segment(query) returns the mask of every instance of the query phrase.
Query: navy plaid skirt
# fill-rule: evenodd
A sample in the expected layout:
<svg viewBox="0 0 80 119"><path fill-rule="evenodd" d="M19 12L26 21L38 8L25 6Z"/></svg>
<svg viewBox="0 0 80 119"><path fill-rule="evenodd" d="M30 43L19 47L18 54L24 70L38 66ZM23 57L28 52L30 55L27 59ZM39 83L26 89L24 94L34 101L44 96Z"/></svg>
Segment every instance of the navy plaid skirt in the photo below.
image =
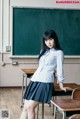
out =
<svg viewBox="0 0 80 119"><path fill-rule="evenodd" d="M50 103L50 99L51 100L54 89L54 87L53 83L48 83L40 82L36 82L30 81L30 82L26 90L24 95L24 99L29 100L33 100L39 102L46 103Z"/></svg>

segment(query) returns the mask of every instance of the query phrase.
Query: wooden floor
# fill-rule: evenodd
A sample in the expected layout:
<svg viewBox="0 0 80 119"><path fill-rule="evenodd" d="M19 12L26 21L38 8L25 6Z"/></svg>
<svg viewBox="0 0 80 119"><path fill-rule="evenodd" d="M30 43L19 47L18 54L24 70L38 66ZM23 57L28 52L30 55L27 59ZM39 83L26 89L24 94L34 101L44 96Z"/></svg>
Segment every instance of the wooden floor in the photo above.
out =
<svg viewBox="0 0 80 119"><path fill-rule="evenodd" d="M22 112L21 103L21 88L0 88L0 110L4 110L5 109L6 110L7 108L10 112L10 119L19 119L20 118L21 110ZM52 105L50 108L48 104L45 104L44 111L45 109L44 113L45 113L44 119L53 119L52 110ZM42 114L41 110L42 112L41 108L42 110L42 106L40 103L40 105L39 108L40 106L39 111L39 119L42 119L41 114ZM59 118L57 119L61 119L61 114L59 114Z"/></svg>

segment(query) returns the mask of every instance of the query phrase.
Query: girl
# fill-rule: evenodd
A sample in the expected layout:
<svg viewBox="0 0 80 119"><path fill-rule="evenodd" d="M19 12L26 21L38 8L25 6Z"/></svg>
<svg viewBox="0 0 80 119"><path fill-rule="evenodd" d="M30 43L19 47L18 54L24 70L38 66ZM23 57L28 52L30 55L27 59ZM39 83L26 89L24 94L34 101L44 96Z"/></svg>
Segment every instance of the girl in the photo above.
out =
<svg viewBox="0 0 80 119"><path fill-rule="evenodd" d="M52 95L52 94L54 90L54 84L53 86L54 80L54 72L56 69L57 73L57 79L59 83L60 88L66 92L67 89L64 87L63 86L64 77L63 76L63 71L62 66L64 58L63 55L63 51L61 50L59 42L56 34L53 30L48 30L50 31L46 31L43 36L43 47L41 52L39 56L39 66L38 68L32 77L27 89L24 95L24 96L25 101L22 113L20 119L35 119L35 109L39 104L40 102L45 103L50 103L50 102Z"/></svg>

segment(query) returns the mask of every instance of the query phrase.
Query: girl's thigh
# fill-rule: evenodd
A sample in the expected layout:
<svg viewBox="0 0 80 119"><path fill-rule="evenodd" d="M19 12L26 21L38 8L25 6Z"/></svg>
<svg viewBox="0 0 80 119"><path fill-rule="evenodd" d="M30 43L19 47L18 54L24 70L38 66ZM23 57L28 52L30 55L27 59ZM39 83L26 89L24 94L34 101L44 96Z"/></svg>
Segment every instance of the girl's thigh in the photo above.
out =
<svg viewBox="0 0 80 119"><path fill-rule="evenodd" d="M25 100L24 104L24 108L28 108L26 109L30 108L34 108L32 109L37 108L35 107L39 105L39 102L32 100Z"/></svg>

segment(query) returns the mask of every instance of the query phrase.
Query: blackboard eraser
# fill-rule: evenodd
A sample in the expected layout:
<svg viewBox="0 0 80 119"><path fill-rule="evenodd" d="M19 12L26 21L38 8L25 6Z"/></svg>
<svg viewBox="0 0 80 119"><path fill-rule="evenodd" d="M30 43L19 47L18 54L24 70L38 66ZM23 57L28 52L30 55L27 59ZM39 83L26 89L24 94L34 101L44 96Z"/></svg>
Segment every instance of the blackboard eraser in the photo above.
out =
<svg viewBox="0 0 80 119"><path fill-rule="evenodd" d="M16 61L12 61L12 65L18 65L18 62Z"/></svg>

